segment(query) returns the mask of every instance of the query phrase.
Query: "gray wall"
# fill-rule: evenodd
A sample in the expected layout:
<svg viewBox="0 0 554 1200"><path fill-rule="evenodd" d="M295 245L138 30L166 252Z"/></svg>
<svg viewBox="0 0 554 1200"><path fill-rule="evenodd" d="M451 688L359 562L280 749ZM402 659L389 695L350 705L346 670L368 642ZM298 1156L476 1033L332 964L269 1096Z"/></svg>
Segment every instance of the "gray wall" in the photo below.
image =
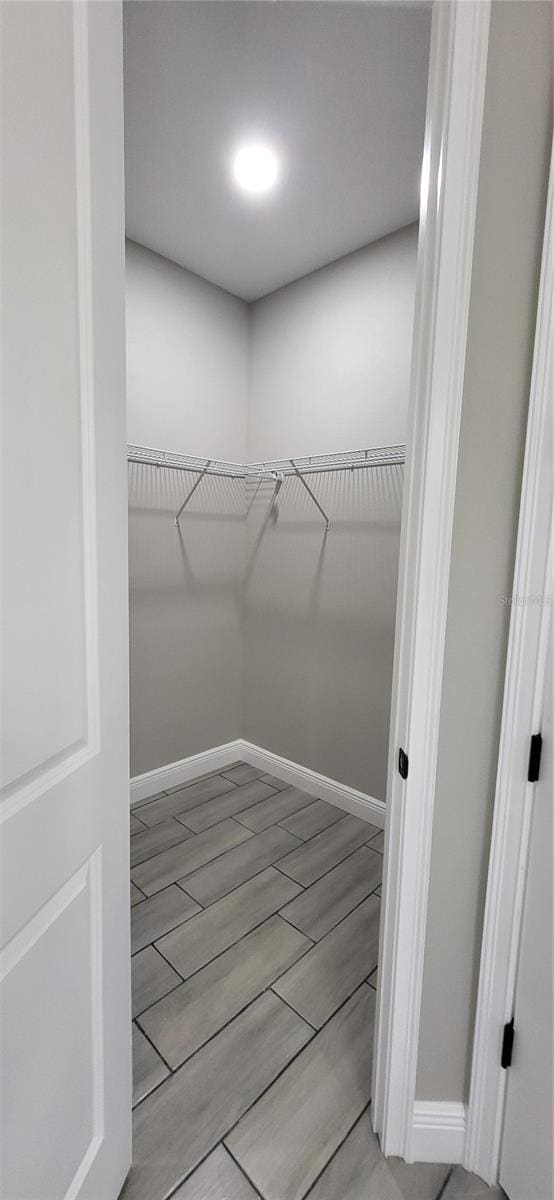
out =
<svg viewBox="0 0 554 1200"><path fill-rule="evenodd" d="M252 307L252 336L248 443L250 460L322 453L404 442L406 431L418 226L412 225L337 261L259 300Z"/></svg>
<svg viewBox="0 0 554 1200"><path fill-rule="evenodd" d="M260 745L384 799L403 468L336 474L315 483L331 514L331 530L324 540L319 516L293 481L286 483L271 522L263 526L269 495L261 488L246 525L241 519L240 484L204 482L185 513L180 539L171 521L188 482L184 476L137 466L130 470L131 706L131 770L134 775L243 735ZM163 448L239 459L394 443L405 439L416 255L416 230L413 226L328 266L249 307L149 251L128 243L127 290L129 439ZM247 420L250 431L248 452L244 443ZM249 347L252 367L247 387Z"/></svg>
<svg viewBox="0 0 554 1200"><path fill-rule="evenodd" d="M484 898L496 773L509 614L499 597L511 593L531 366L552 122L552 10L547 3L493 3L484 125L456 501L441 718L417 1088L418 1099L467 1100Z"/></svg>
<svg viewBox="0 0 554 1200"><path fill-rule="evenodd" d="M247 569L244 618L244 736L250 741L384 800L389 723L403 469L398 467L313 477L311 483L332 519L326 538L321 518L297 481L286 481L271 520L263 527L272 488L259 492L247 522ZM249 426L249 455L255 460L405 442L418 230L413 225L275 292L253 305Z"/></svg>
<svg viewBox="0 0 554 1200"><path fill-rule="evenodd" d="M198 456L214 456L243 463L246 454L249 323L247 303L130 240L126 245L126 290L128 419L128 441Z"/></svg>
<svg viewBox="0 0 554 1200"><path fill-rule="evenodd" d="M241 597L244 544L244 490L241 482L205 479L192 501L179 533L172 520L193 480L193 475L135 465L129 467L131 775L136 775L239 737L241 730ZM246 441L249 318L246 304L142 247L128 242L126 287L128 422L128 441L188 453L244 461Z"/></svg>

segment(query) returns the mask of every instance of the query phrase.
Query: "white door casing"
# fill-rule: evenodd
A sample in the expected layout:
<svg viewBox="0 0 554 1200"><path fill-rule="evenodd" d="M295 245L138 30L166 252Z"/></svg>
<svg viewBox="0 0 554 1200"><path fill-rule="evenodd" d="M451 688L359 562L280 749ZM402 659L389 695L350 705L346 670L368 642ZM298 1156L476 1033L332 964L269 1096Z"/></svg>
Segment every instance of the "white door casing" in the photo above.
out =
<svg viewBox="0 0 554 1200"><path fill-rule="evenodd" d="M490 14L490 0L438 0L433 8L412 361L410 412L402 521L387 790L383 916L381 920L372 1117L384 1154L414 1158L413 1124L438 737L451 548L484 101ZM409 773L405 781L398 772L399 746L408 753Z"/></svg>
<svg viewBox="0 0 554 1200"><path fill-rule="evenodd" d="M532 805L530 845L514 1006L515 1036L511 1064L507 1071L505 1109L501 1149L499 1179L510 1200L541 1200L554 1194L553 1165L553 1026L552 966L553 924L552 891L552 691L551 648L549 644L547 655L548 668L541 725L543 742L539 779L535 785Z"/></svg>
<svg viewBox="0 0 554 1200"><path fill-rule="evenodd" d="M127 551L125 429L122 40L120 4L58 2L1 4L2 309L1 540L1 904L0 990L2 1054L1 1116L2 1146L0 1194L3 1200L114 1200L130 1163L130 1027L128 849Z"/></svg>
<svg viewBox="0 0 554 1200"><path fill-rule="evenodd" d="M464 1165L492 1184L497 1181L508 1072L500 1066L503 1027L513 1016L517 966L536 786L527 780L530 737L541 729L552 602L551 556L552 520L552 328L554 296L554 157L551 161L524 466L512 597L502 720L482 941Z"/></svg>

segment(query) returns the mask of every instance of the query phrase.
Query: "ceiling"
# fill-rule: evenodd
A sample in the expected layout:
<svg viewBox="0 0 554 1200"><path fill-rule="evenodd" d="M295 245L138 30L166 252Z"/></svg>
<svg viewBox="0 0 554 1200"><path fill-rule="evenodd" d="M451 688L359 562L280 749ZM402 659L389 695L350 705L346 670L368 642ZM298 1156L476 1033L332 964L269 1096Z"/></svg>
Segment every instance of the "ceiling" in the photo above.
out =
<svg viewBox="0 0 554 1200"><path fill-rule="evenodd" d="M425 111L430 18L429 4L347 3L309 0L125 0L124 11L126 235L249 301L417 219ZM277 188L254 198L238 191L230 173L234 150L249 140L272 144L283 165Z"/></svg>

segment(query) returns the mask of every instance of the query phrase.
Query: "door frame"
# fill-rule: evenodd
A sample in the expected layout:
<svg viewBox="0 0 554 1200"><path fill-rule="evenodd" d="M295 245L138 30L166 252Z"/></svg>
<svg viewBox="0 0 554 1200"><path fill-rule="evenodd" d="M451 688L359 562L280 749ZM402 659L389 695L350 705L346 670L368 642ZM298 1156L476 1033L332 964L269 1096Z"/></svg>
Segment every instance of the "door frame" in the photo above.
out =
<svg viewBox="0 0 554 1200"><path fill-rule="evenodd" d="M550 406L553 380L552 353L552 328L554 281L554 154L551 161L520 511L512 597L503 598L511 604L510 623L497 778L482 941L464 1165L492 1184L498 1179L507 1075L500 1062L503 1027L513 1014L529 852L534 788L527 778L530 736L541 729L551 607L547 599L551 568L552 507Z"/></svg>
<svg viewBox="0 0 554 1200"><path fill-rule="evenodd" d="M388 770L385 843L384 910L381 924L373 1089L372 1118L384 1155L417 1158L415 1096L437 755L452 538L487 62L491 0L435 0L433 9L423 170L405 484L403 504ZM409 770L406 780L398 772L399 747L408 752ZM453 1113L447 1113L445 1125L456 1125Z"/></svg>

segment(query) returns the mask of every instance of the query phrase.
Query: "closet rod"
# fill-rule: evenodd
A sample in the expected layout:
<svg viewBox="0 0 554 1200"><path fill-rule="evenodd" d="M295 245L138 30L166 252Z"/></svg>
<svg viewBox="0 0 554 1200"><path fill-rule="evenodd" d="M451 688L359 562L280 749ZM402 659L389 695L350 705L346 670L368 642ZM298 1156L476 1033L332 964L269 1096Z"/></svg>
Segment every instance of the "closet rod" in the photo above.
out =
<svg viewBox="0 0 554 1200"><path fill-rule="evenodd" d="M248 464L248 475L292 475L321 474L334 471L352 470L405 464L405 445L400 445L329 454L298 457L287 459L265 461Z"/></svg>
<svg viewBox="0 0 554 1200"><path fill-rule="evenodd" d="M325 521L327 530L331 521L306 479L305 475L322 474L339 471L366 469L394 465L402 465L405 461L405 446L396 445L329 454L317 455L245 464L240 464L213 459L204 459L133 445L127 445L127 458L129 462L153 466L157 468L164 467L196 474L198 477L188 492L175 518L176 526L181 516L205 475L237 479L253 478L257 485L247 509L248 514L264 478L271 479L275 485L271 508L274 504L277 493L286 476L296 476Z"/></svg>
<svg viewBox="0 0 554 1200"><path fill-rule="evenodd" d="M132 445L127 445L127 462L152 466L158 468L166 467L171 469L199 474L208 474L223 478L244 479L247 473L244 465L217 459L206 460L195 456L189 456Z"/></svg>

